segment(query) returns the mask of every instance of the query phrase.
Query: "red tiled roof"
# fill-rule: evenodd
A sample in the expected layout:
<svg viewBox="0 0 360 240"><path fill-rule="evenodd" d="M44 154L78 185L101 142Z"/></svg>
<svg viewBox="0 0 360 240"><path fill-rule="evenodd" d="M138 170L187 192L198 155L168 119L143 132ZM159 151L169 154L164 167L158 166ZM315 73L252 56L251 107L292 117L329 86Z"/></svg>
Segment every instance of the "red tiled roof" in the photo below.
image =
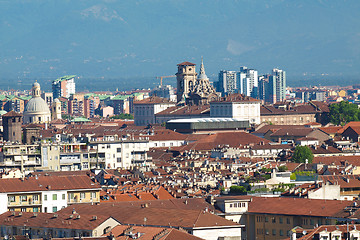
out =
<svg viewBox="0 0 360 240"><path fill-rule="evenodd" d="M57 212L56 214L52 213L45 213L37 212L39 213L21 212L6 212L0 215L0 221L1 225L14 226L40 227L42 227L72 229L93 230L109 218L109 216L97 215L95 220L93 217L95 215L90 215L85 213L79 214L74 214L61 213ZM80 215L80 218L77 217Z"/></svg>
<svg viewBox="0 0 360 240"><path fill-rule="evenodd" d="M248 212L251 213L274 214L289 215L316 216L321 217L330 217L341 211L346 207L353 203L349 201L331 200L308 199L304 198L270 197L254 197L249 204Z"/></svg>
<svg viewBox="0 0 360 240"><path fill-rule="evenodd" d="M86 213L96 215L111 216L123 224L130 224L158 226L165 226L189 228L204 227L239 226L239 224L225 219L216 215L207 212L203 210L187 210L171 208L152 207L152 202L158 202L156 201L151 201L148 205L140 207L135 205L120 203L102 203L97 205L85 204L79 204L60 210L61 213L71 213L74 207L79 214ZM146 218L146 222L144 224L144 218Z"/></svg>
<svg viewBox="0 0 360 240"><path fill-rule="evenodd" d="M163 103L172 104L176 105L175 104L174 102L170 102L168 99L155 96L151 96L151 97L143 99L143 100L138 101L134 101L134 104L154 104Z"/></svg>
<svg viewBox="0 0 360 240"><path fill-rule="evenodd" d="M156 114L157 116L166 115L193 115L210 114L210 105L199 105L201 106L195 105L188 105L184 106L176 106L168 108Z"/></svg>
<svg viewBox="0 0 360 240"><path fill-rule="evenodd" d="M344 163L352 164L354 166L360 166L360 156L317 156L313 158L313 163L320 163L328 165L342 165L342 161Z"/></svg>
<svg viewBox="0 0 360 240"><path fill-rule="evenodd" d="M7 112L7 113L2 115L2 117L22 117L22 114L18 113L14 111L9 111L11 112Z"/></svg>
<svg viewBox="0 0 360 240"><path fill-rule="evenodd" d="M216 101L213 101L213 103L230 102L259 102L260 104L260 100L247 96L243 94L235 93L234 93L227 96L223 97Z"/></svg>
<svg viewBox="0 0 360 240"><path fill-rule="evenodd" d="M229 147L238 147L248 145L254 145L262 143L265 144L271 142L267 140L245 132L220 132L222 133L217 133L209 135L193 143L176 148L180 151L191 150L210 150L221 145L229 145Z"/></svg>
<svg viewBox="0 0 360 240"><path fill-rule="evenodd" d="M191 240L201 240L201 238L199 238L184 231L182 231L172 228L149 227L141 226L131 226L131 227L127 225L118 225L111 230L111 232L107 233L106 236L113 235L114 235L115 239L118 240L128 240L129 236L124 234L126 231L130 231L133 233L141 233L141 235L140 239L143 240L153 240L157 237L158 240L184 240L182 239Z"/></svg>
<svg viewBox="0 0 360 240"><path fill-rule="evenodd" d="M360 175L320 175L319 178L321 180L324 182L327 182L331 184L340 185L340 187L341 189L346 188L360 188Z"/></svg>
<svg viewBox="0 0 360 240"><path fill-rule="evenodd" d="M196 64L186 61L178 64L177 63L178 66L182 65L189 66L195 66Z"/></svg>
<svg viewBox="0 0 360 240"><path fill-rule="evenodd" d="M20 179L0 179L0 192L6 193L7 192L20 192L41 191L64 190L69 189L67 190L78 189L99 189L101 186L95 183L87 176L68 176L64 177L54 176L43 176L45 177L39 176L41 177L33 177L25 178L24 180Z"/></svg>

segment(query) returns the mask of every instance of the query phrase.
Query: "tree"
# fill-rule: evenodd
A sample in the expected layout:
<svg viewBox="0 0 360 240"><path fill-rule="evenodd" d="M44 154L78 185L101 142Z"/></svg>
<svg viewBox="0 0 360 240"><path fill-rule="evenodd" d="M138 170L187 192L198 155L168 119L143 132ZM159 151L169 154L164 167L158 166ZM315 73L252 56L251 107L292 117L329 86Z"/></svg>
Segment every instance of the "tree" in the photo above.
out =
<svg viewBox="0 0 360 240"><path fill-rule="evenodd" d="M243 186L231 186L230 189L230 193L233 194L245 194L247 192L245 187Z"/></svg>
<svg viewBox="0 0 360 240"><path fill-rule="evenodd" d="M111 119L134 119L133 115L125 113L126 114L122 113L118 115L114 115L109 118Z"/></svg>
<svg viewBox="0 0 360 240"><path fill-rule="evenodd" d="M329 107L330 112L329 113L329 118L330 122L336 125L344 125L349 122L352 121L359 121L360 117L360 111L357 105L355 104L350 103L347 101L341 101L343 102L331 104Z"/></svg>
<svg viewBox="0 0 360 240"><path fill-rule="evenodd" d="M292 159L294 162L301 163L305 163L307 158L308 162L308 163L312 163L313 157L314 157L312 152L310 148L307 146L301 146L299 145L295 147L294 153L292 157Z"/></svg>

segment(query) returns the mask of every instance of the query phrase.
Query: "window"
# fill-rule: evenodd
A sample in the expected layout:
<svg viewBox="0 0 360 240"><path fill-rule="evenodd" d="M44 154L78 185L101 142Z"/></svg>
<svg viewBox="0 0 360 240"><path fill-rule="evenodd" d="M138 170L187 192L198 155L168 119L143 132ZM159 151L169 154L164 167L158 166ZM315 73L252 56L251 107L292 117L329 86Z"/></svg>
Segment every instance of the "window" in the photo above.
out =
<svg viewBox="0 0 360 240"><path fill-rule="evenodd" d="M284 231L282 229L279 231L279 235L282 236L284 235Z"/></svg>
<svg viewBox="0 0 360 240"><path fill-rule="evenodd" d="M272 235L274 235L275 237L276 233L276 229L272 229Z"/></svg>
<svg viewBox="0 0 360 240"><path fill-rule="evenodd" d="M9 203L14 202L15 202L15 196L8 196L8 201Z"/></svg>
<svg viewBox="0 0 360 240"><path fill-rule="evenodd" d="M33 195L33 200L34 202L39 200L39 195Z"/></svg>
<svg viewBox="0 0 360 240"><path fill-rule="evenodd" d="M22 202L26 202L27 200L27 196L25 195L21 196L20 197L20 201Z"/></svg>
<svg viewBox="0 0 360 240"><path fill-rule="evenodd" d="M314 225L314 220L312 219L310 219L310 224L313 225Z"/></svg>
<svg viewBox="0 0 360 240"><path fill-rule="evenodd" d="M96 198L96 192L91 192L91 198L94 199Z"/></svg>
<svg viewBox="0 0 360 240"><path fill-rule="evenodd" d="M52 208L53 212L57 212L57 207L56 206Z"/></svg>
<svg viewBox="0 0 360 240"><path fill-rule="evenodd" d="M44 210L45 213L47 213L47 207L45 207Z"/></svg>
<svg viewBox="0 0 360 240"><path fill-rule="evenodd" d="M88 169L89 168L89 164L90 163L86 162L81 163L83 164L83 169Z"/></svg>
<svg viewBox="0 0 360 240"><path fill-rule="evenodd" d="M268 235L269 235L269 230L267 229L265 229L265 234Z"/></svg>
<svg viewBox="0 0 360 240"><path fill-rule="evenodd" d="M117 159L118 164L119 163L121 162L121 158L119 156Z"/></svg>
<svg viewBox="0 0 360 240"><path fill-rule="evenodd" d="M107 144L106 148L109 149L110 149L110 144Z"/></svg>
<svg viewBox="0 0 360 240"><path fill-rule="evenodd" d="M38 207L34 207L33 210L33 212L39 212L39 208Z"/></svg>
<svg viewBox="0 0 360 240"><path fill-rule="evenodd" d="M44 195L44 201L47 201L47 195Z"/></svg>
<svg viewBox="0 0 360 240"><path fill-rule="evenodd" d="M290 220L291 219L287 218L287 224L290 224Z"/></svg>
<svg viewBox="0 0 360 240"><path fill-rule="evenodd" d="M282 224L283 222L283 218L281 217L279 217L279 223Z"/></svg>
<svg viewBox="0 0 360 240"><path fill-rule="evenodd" d="M21 208L21 212L26 212L26 208Z"/></svg>
<svg viewBox="0 0 360 240"><path fill-rule="evenodd" d="M274 217L272 217L272 223L276 223L276 218Z"/></svg>
<svg viewBox="0 0 360 240"><path fill-rule="evenodd" d="M65 200L65 194L62 194L62 200Z"/></svg>
<svg viewBox="0 0 360 240"><path fill-rule="evenodd" d="M69 193L69 199L74 199L75 198L74 193Z"/></svg>
<svg viewBox="0 0 360 240"><path fill-rule="evenodd" d="M269 221L268 217L265 217L265 222L268 222Z"/></svg>
<svg viewBox="0 0 360 240"><path fill-rule="evenodd" d="M57 200L57 194L53 194L52 196L52 200Z"/></svg>
<svg viewBox="0 0 360 240"><path fill-rule="evenodd" d="M81 193L80 194L80 199L84 199L85 197L85 193L83 192Z"/></svg>
<svg viewBox="0 0 360 240"><path fill-rule="evenodd" d="M121 148L117 148L117 152L120 153L121 152Z"/></svg>

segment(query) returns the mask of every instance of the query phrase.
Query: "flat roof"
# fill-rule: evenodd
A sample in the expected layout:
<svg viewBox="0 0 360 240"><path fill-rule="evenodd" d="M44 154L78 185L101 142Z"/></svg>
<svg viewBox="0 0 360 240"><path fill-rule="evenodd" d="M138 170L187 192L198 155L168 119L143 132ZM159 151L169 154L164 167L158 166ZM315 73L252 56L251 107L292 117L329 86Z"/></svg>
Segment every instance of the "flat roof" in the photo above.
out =
<svg viewBox="0 0 360 240"><path fill-rule="evenodd" d="M247 120L242 120L231 118L191 118L189 119L177 119L169 120L168 123L193 123L210 122L236 122L249 121Z"/></svg>

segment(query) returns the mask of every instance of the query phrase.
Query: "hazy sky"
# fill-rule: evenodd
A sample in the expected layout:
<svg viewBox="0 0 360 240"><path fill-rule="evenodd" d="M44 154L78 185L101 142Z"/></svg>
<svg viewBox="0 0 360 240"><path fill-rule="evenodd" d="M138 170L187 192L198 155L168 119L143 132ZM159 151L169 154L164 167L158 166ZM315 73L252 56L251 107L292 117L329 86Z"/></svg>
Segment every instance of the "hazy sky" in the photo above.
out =
<svg viewBox="0 0 360 240"><path fill-rule="evenodd" d="M0 80L9 79L54 78L67 74L97 78L150 77L173 74L177 71L176 64L186 60L199 64L203 55L207 75L214 79L220 70L237 70L243 65L257 69L260 74L270 72L272 68L278 67L287 71L290 82L292 75L294 80L313 78L320 76L355 78L360 74L360 0L330 0L206 0L145 0L141 1L131 0L120 1L110 0L71 0L66 1L44 0L0 0Z"/></svg>

